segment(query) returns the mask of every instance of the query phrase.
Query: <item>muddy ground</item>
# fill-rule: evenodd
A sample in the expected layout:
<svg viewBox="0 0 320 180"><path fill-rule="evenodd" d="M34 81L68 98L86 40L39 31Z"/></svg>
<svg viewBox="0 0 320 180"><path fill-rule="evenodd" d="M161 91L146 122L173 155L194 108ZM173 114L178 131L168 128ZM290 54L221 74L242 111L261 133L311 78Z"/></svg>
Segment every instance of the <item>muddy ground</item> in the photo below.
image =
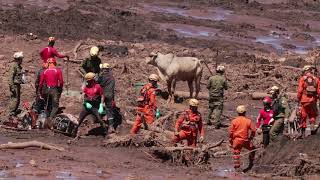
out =
<svg viewBox="0 0 320 180"><path fill-rule="evenodd" d="M313 53L320 44L319 1L279 0L266 1L222 0L157 1L151 0L140 1L92 0L52 0L48 2L43 0L2 0L0 4L0 63L1 84L0 89L2 93L0 106L1 120L7 120L5 109L9 101L8 80L9 68L12 62L12 54L16 51L24 51L25 57L23 66L27 73L28 83L22 86L22 101L32 101L35 96L34 82L35 74L41 63L38 53L46 44L47 36L55 36L57 40L56 46L58 51L66 53L74 60L81 60L88 55L89 48L94 45L100 45L103 50L101 54L102 61L112 64L117 83L116 94L117 103L126 119L135 120L128 107L133 105L136 94L134 84L140 82L146 82L146 77L151 73L157 72L155 68L146 64L144 60L152 51L167 53L172 52L180 56L194 56L207 62L212 71L217 64L225 64L227 68L226 73L230 87L226 94L224 113L224 123L228 125L231 117L235 116L234 108L239 104L246 104L249 109L249 116L254 120L261 105L260 101L251 100L249 93L256 91L264 92L273 85L278 85L293 93L297 86L296 81L300 74L299 68L308 63L314 63ZM15 132L1 130L0 143L25 141L34 139L66 147L66 152L58 152L33 149L17 150L5 150L0 157L0 178L17 179L170 179L204 179L233 178L246 179L301 176L309 178L318 178L311 175L320 173L312 171L301 171L297 173L278 172L281 159L271 161L268 157L277 154L288 154L293 156L284 161L289 164L303 153L312 157L317 155L317 148L306 151L303 146L308 139L298 142L300 149L291 153L291 147L296 145L282 138L257 160L257 168L245 175L234 175L230 153L222 158L211 158L209 168L173 166L169 163L164 163L147 155L148 148L107 148L102 146L104 139L99 136L89 135L79 141L68 144L69 137L45 131ZM67 87L61 100L61 106L65 107L64 112L78 116L81 105L79 96L81 79L76 69L80 66L76 63L69 63L69 95L66 94ZM213 142L223 139L227 140L227 129L215 130L206 126L206 142ZM159 98L159 105L163 114L172 109L179 111L187 107L185 101L168 106L164 99ZM207 93L205 86L210 74L205 66L201 89L202 93ZM83 135L96 126L89 121L80 131ZM200 110L205 117L207 112L207 101L202 99ZM67 79L67 64L59 59L59 66L64 70L64 78ZM179 82L176 89L187 92L187 83ZM120 134L127 134L131 127L125 124L121 127ZM80 45L75 58L74 48L80 41ZM121 73L125 64L128 69L128 73ZM32 166L29 160L35 160L36 165ZM161 87L165 87L165 83L160 81ZM288 146L284 150L281 146ZM294 100L290 103L294 106Z"/></svg>

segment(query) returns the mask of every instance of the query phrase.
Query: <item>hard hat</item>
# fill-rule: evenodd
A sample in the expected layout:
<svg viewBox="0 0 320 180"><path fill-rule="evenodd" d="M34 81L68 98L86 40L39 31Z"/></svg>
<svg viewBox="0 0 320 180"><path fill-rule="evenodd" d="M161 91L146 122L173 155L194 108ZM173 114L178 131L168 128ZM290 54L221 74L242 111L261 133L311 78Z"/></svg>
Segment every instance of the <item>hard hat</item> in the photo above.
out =
<svg viewBox="0 0 320 180"><path fill-rule="evenodd" d="M306 65L303 67L303 71L307 71L312 69L314 67L310 65Z"/></svg>
<svg viewBox="0 0 320 180"><path fill-rule="evenodd" d="M94 79L95 75L95 73L90 72L86 74L85 77L86 80L90 80Z"/></svg>
<svg viewBox="0 0 320 180"><path fill-rule="evenodd" d="M225 70L225 66L221 65L218 65L216 69L217 72L224 72Z"/></svg>
<svg viewBox="0 0 320 180"><path fill-rule="evenodd" d="M49 37L48 40L49 44L51 42L55 42L55 37Z"/></svg>
<svg viewBox="0 0 320 180"><path fill-rule="evenodd" d="M273 93L279 91L279 87L277 86L272 86L270 92L271 93Z"/></svg>
<svg viewBox="0 0 320 180"><path fill-rule="evenodd" d="M100 69L107 69L111 68L110 64L106 63L101 64L99 65Z"/></svg>
<svg viewBox="0 0 320 180"><path fill-rule="evenodd" d="M239 105L236 109L237 113L241 114L245 112L246 112L246 107L243 105Z"/></svg>
<svg viewBox="0 0 320 180"><path fill-rule="evenodd" d="M156 74L152 74L149 76L149 80L154 81L159 81L159 76Z"/></svg>
<svg viewBox="0 0 320 180"><path fill-rule="evenodd" d="M53 63L53 64L57 64L57 62L55 58L51 57L52 58L48 58L47 61L48 64Z"/></svg>
<svg viewBox="0 0 320 180"><path fill-rule="evenodd" d="M13 56L15 60L16 59L23 59L24 57L23 52L21 51L19 52L15 52Z"/></svg>
<svg viewBox="0 0 320 180"><path fill-rule="evenodd" d="M93 46L90 50L90 56L97 56L99 52L99 48L97 46Z"/></svg>
<svg viewBox="0 0 320 180"><path fill-rule="evenodd" d="M189 101L189 105L194 107L198 107L199 103L200 102L196 99L190 99Z"/></svg>
<svg viewBox="0 0 320 180"><path fill-rule="evenodd" d="M270 97L266 97L263 99L263 103L266 104L271 104L272 103L272 99Z"/></svg>

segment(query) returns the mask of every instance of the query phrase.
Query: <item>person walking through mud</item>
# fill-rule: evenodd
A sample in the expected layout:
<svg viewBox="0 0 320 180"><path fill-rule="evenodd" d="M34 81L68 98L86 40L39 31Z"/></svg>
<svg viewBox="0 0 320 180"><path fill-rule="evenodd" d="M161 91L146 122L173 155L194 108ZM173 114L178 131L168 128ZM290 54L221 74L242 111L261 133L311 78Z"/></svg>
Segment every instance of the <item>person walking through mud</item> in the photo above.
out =
<svg viewBox="0 0 320 180"><path fill-rule="evenodd" d="M99 48L97 46L93 46L90 50L89 55L90 53L90 57L84 59L80 67L80 71L84 76L87 73L91 72L97 74L101 73L100 72L100 68L101 60L99 57Z"/></svg>
<svg viewBox="0 0 320 180"><path fill-rule="evenodd" d="M24 57L23 54L23 52L17 52L13 54L14 59L14 63L11 67L9 79L10 97L10 103L8 108L9 110L9 116L15 116L18 114L18 110L20 102L21 88L21 84L25 83L24 82L23 77L23 72L21 64Z"/></svg>
<svg viewBox="0 0 320 180"><path fill-rule="evenodd" d="M253 163L255 154L254 150L255 148L252 142L253 139L255 135L256 129L252 121L246 117L246 107L242 105L241 105L236 108L237 114L238 112L238 117L237 117L231 121L231 124L229 130L229 139L230 145L233 149L233 153L234 167L237 172L238 170L239 172L241 163L240 162L240 155L242 148L245 148L251 151L249 155L249 166L244 170L243 171L245 172L253 167Z"/></svg>
<svg viewBox="0 0 320 180"><path fill-rule="evenodd" d="M48 67L48 63L43 63L43 64L42 68L37 71L36 76L35 84L36 94L36 99L34 104L33 107L37 112L39 115L42 110L45 110L46 102L45 104L46 100L45 98L48 96L46 96L47 88L46 82L43 82L42 88L42 92L39 92L40 79L44 72ZM38 95L41 94L45 96L41 97L45 99L41 99Z"/></svg>
<svg viewBox="0 0 320 180"><path fill-rule="evenodd" d="M84 96L83 107L80 113L79 118L79 122L77 126L73 129L72 136L75 137L77 136L78 130L84 120L87 116L91 114L95 116L96 119L100 124L103 129L103 136L107 136L107 129L106 125L102 119L101 118L100 114L102 114L104 110L104 97L103 90L100 85L97 82L96 84L95 77L97 75L91 72L85 75L86 85L83 89Z"/></svg>
<svg viewBox="0 0 320 180"><path fill-rule="evenodd" d="M59 99L63 89L64 82L62 73L61 69L56 67L57 63L55 59L50 57L47 61L48 65L48 68L41 74L39 86L39 95L41 99L45 99L47 101L46 105L52 108L49 117L48 122L50 123L57 113L59 108ZM46 83L46 87L47 91L46 93L46 97L42 94L44 86L44 83Z"/></svg>
<svg viewBox="0 0 320 180"><path fill-rule="evenodd" d="M307 126L307 118L309 118L311 132L314 132L315 129L316 119L318 115L317 102L318 99L320 94L320 87L319 78L315 77L313 72L312 72L315 68L309 65L305 65L303 69L303 75L299 80L298 86L297 97L299 103L301 107L301 111L300 112L301 116L300 123L301 133L304 138L305 134L305 130Z"/></svg>
<svg viewBox="0 0 320 180"><path fill-rule="evenodd" d="M175 127L174 138L174 142L177 143L181 141L186 139L187 141L187 145L189 146L196 147L197 145L197 138L199 133L200 135L199 141L201 144L204 140L204 133L205 135L204 128L202 118L200 112L198 111L199 101L196 99L190 99L189 102L189 109L186 110L181 114L176 122Z"/></svg>
<svg viewBox="0 0 320 180"><path fill-rule="evenodd" d="M106 116L103 117L106 118L106 121L109 126L110 133L111 132L115 132L114 125L115 124L114 113L113 113L115 106L115 78L114 78L110 64L106 63L102 64L100 64L101 73L99 74L98 81L97 81L103 89L104 91L105 102L105 106Z"/></svg>
<svg viewBox="0 0 320 180"><path fill-rule="evenodd" d="M48 46L44 48L40 51L40 55L43 62L43 63L47 63L47 60L50 58L56 58L54 57L63 58L67 58L67 60L69 60L69 56L67 55L59 54L55 48L54 49L55 39L54 37L49 37L48 40Z"/></svg>
<svg viewBox="0 0 320 180"><path fill-rule="evenodd" d="M226 77L224 77L225 67L221 65L219 65L216 69L217 74L211 77L210 78L208 83L207 88L209 91L209 110L207 118L205 124L210 125L212 125L211 118L212 113L214 117L214 121L213 124L217 130L224 126L221 123L221 117L223 110L224 95L224 91L228 89Z"/></svg>
<svg viewBox="0 0 320 180"><path fill-rule="evenodd" d="M267 97L263 99L263 104L264 108L259 111L259 114L257 118L256 125L257 131L260 135L261 131L263 134L263 142L262 140L263 146L264 148L268 146L269 145L270 137L270 133L269 135L270 129L274 121L273 117L274 115L274 113L272 109L271 110L272 99L269 97Z"/></svg>
<svg viewBox="0 0 320 180"><path fill-rule="evenodd" d="M157 116L161 114L155 113L159 110L157 110L156 99L156 93L157 83L159 80L159 76L155 74L151 74L148 79L149 79L149 83L143 86L143 87L140 91L141 96L137 99L138 103L137 115L135 121L135 122L131 129L131 134L137 134L142 124L143 123L146 129L149 123L149 125L153 123L155 117L158 118Z"/></svg>

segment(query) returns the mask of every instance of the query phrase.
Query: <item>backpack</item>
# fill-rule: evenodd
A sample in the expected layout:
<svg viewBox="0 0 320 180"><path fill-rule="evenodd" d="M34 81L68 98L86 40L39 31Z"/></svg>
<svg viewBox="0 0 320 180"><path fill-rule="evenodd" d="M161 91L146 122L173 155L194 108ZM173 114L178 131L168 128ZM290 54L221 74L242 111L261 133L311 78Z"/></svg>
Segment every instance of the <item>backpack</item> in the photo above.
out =
<svg viewBox="0 0 320 180"><path fill-rule="evenodd" d="M304 81L306 85L306 94L309 96L313 96L317 94L317 82L315 77L311 76L306 76L304 79Z"/></svg>

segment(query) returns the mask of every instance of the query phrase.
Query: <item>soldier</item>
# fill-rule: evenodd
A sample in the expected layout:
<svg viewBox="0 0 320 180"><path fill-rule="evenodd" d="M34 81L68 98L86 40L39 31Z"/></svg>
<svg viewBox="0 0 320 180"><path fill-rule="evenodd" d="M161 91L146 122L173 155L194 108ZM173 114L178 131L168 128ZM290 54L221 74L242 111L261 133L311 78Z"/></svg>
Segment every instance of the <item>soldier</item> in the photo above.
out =
<svg viewBox="0 0 320 180"><path fill-rule="evenodd" d="M275 140L277 136L283 133L284 127L284 123L287 122L290 115L290 110L288 102L288 99L284 96L280 94L280 90L279 87L275 86L273 86L270 92L272 100L272 109L274 114L273 119L274 119L274 123L271 128L270 131L270 140L273 141Z"/></svg>
<svg viewBox="0 0 320 180"><path fill-rule="evenodd" d="M90 50L90 57L86 58L82 63L80 69L79 69L82 74L85 75L87 73L91 72L93 73L98 74L100 73L100 69L101 59L98 57L99 53L99 48L95 46L93 46Z"/></svg>
<svg viewBox="0 0 320 180"><path fill-rule="evenodd" d="M227 90L227 81L225 77L224 78L225 67L221 65L219 65L216 70L217 74L211 77L210 78L208 83L207 88L209 91L209 111L205 124L210 125L212 124L210 120L213 112L214 116L214 120L213 125L214 125L216 129L218 129L222 127L221 121L221 117L223 109L224 94L224 90Z"/></svg>
<svg viewBox="0 0 320 180"><path fill-rule="evenodd" d="M98 82L104 91L105 101L106 115L107 121L109 125L109 129L112 133L113 132L115 131L114 126L115 121L113 113L113 109L115 105L114 96L115 98L115 78L113 77L112 70L110 64L106 63L100 65L101 72L98 78Z"/></svg>
<svg viewBox="0 0 320 180"><path fill-rule="evenodd" d="M15 61L16 62L12 65L10 73L9 85L11 94L10 97L11 97L10 102L9 108L10 116L16 116L18 112L17 111L19 107L20 102L20 98L21 92L20 93L21 88L21 84L23 84L23 77L22 66L21 66L23 58L24 58L23 53L24 52L15 52L13 56Z"/></svg>

